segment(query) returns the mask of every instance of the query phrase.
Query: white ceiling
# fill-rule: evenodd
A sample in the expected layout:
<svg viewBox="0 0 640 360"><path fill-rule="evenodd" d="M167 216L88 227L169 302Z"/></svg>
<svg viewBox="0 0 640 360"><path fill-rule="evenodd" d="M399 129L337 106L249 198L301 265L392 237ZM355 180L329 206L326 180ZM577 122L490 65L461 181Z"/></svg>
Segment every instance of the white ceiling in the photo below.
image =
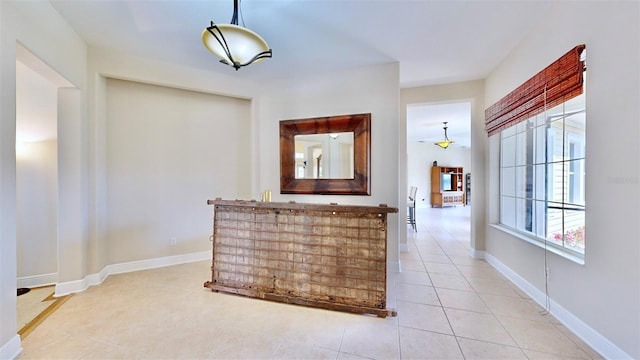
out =
<svg viewBox="0 0 640 360"><path fill-rule="evenodd" d="M410 105L407 109L407 142L423 142L433 144L433 143L444 139L444 126L443 122L447 122L447 134L449 139L454 141L453 147L471 147L470 134L471 103L467 102L451 103L427 105Z"/></svg>
<svg viewBox="0 0 640 360"><path fill-rule="evenodd" d="M552 8L553 1L511 1L345 0L243 0L241 8L245 26L255 31L265 39L273 50L273 58L239 70L234 76L262 81L278 78L322 73L372 64L399 62L402 87L482 79L540 22L540 18ZM221 64L201 44L201 32L212 20L217 23L229 23L233 12L233 0L179 0L157 1L129 0L50 0L54 7L86 42L92 46L122 51L139 56L217 72L234 73L234 69Z"/></svg>
<svg viewBox="0 0 640 360"><path fill-rule="evenodd" d="M211 20L217 23L229 23L233 10L233 0L179 0L157 1L129 0L50 0L53 6L90 46L114 50L165 62L222 73L262 82L285 77L293 77L337 71L367 65L399 62L401 87L429 85L485 78L515 46L541 23L540 18L553 9L553 2L546 1L396 0L245 0L240 3L244 25L261 35L273 50L273 58L238 70L219 63L201 44L201 33ZM409 141L433 142L443 137L442 121L449 121L449 137L459 146L469 146L469 109L459 104L442 104L431 106L412 106L407 113Z"/></svg>

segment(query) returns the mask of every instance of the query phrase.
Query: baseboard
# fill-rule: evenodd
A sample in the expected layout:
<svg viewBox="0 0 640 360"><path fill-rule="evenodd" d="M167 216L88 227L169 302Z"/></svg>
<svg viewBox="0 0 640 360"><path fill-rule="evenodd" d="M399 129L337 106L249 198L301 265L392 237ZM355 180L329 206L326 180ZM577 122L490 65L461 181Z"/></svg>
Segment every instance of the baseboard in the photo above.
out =
<svg viewBox="0 0 640 360"><path fill-rule="evenodd" d="M107 265L106 267L109 275L150 269L175 265L205 260L210 259L212 255L211 251L203 251L205 252L192 253L167 257L150 259L130 262Z"/></svg>
<svg viewBox="0 0 640 360"><path fill-rule="evenodd" d="M486 254L485 251L481 250L476 250L472 248L469 248L469 255L475 259L485 259Z"/></svg>
<svg viewBox="0 0 640 360"><path fill-rule="evenodd" d="M550 303L550 313L565 326L606 359L631 359L633 358L609 340L551 298ZM531 297L535 301L544 307L546 302L546 297L545 293L541 291L489 253L484 253L484 257L487 262Z"/></svg>
<svg viewBox="0 0 640 360"><path fill-rule="evenodd" d="M20 336L16 334L16 335L7 342L0 347L0 359L14 359L18 357L22 351Z"/></svg>
<svg viewBox="0 0 640 360"><path fill-rule="evenodd" d="M388 271L399 272L401 268L400 263L399 261L388 261L387 264L387 269Z"/></svg>
<svg viewBox="0 0 640 360"><path fill-rule="evenodd" d="M98 274L90 274L81 280L57 283L55 291L55 297L64 296L73 293L81 292L92 286L100 284L110 275L157 268L199 261L207 260L211 258L211 251L204 251L202 252L193 253L136 261L106 265Z"/></svg>
<svg viewBox="0 0 640 360"><path fill-rule="evenodd" d="M31 288L44 286L56 284L57 280L57 273L51 273L49 274L36 275L32 276L20 277L17 280L17 288Z"/></svg>

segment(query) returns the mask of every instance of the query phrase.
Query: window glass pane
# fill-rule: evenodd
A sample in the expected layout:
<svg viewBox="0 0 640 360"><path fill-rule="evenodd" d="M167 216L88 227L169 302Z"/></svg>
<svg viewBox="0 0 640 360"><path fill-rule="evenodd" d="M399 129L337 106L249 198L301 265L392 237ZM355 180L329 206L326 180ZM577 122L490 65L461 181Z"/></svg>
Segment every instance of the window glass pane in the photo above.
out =
<svg viewBox="0 0 640 360"><path fill-rule="evenodd" d="M584 253L585 243L585 230L584 211L565 209L564 214L565 246L575 251Z"/></svg>
<svg viewBox="0 0 640 360"><path fill-rule="evenodd" d="M501 145L501 166L504 167L515 166L516 146L516 138L517 137L513 136L503 138Z"/></svg>
<svg viewBox="0 0 640 360"><path fill-rule="evenodd" d="M526 125L526 130L529 131L535 128L536 124L536 116L532 116L534 117L529 118L525 121Z"/></svg>
<svg viewBox="0 0 640 360"><path fill-rule="evenodd" d="M563 131L563 124L560 120L555 122L551 123L547 136L548 140L547 149L548 162L562 161L564 152L563 151L564 140Z"/></svg>
<svg viewBox="0 0 640 360"><path fill-rule="evenodd" d="M532 232L533 230L533 201L528 199L520 198L515 198L516 207L515 211L516 223L516 228L521 231Z"/></svg>
<svg viewBox="0 0 640 360"><path fill-rule="evenodd" d="M547 165L541 164L543 165L538 165L534 166L534 196L533 194L534 199L544 201L546 198L546 189L545 185L546 181L545 182L546 176L546 169Z"/></svg>
<svg viewBox="0 0 640 360"><path fill-rule="evenodd" d="M548 125L547 125L545 129L546 135L546 147L545 151L546 163L548 163L553 162L554 154L554 146L556 139L556 135L555 137L556 130L550 127L552 126Z"/></svg>
<svg viewBox="0 0 640 360"><path fill-rule="evenodd" d="M546 219L547 209L545 201L534 201L534 219L533 217L534 224L534 228L533 232L539 237L543 239L546 238Z"/></svg>
<svg viewBox="0 0 640 360"><path fill-rule="evenodd" d="M506 196L510 196L512 197L516 195L515 185L516 179L516 174L515 176L516 169L512 167L508 168L503 168L501 172L501 194Z"/></svg>
<svg viewBox="0 0 640 360"><path fill-rule="evenodd" d="M505 129L501 131L502 139L506 138L507 137L515 135L516 131L515 125Z"/></svg>
<svg viewBox="0 0 640 360"><path fill-rule="evenodd" d="M501 196L500 214L500 218L501 216L500 222L505 225L514 228L516 227L515 215L516 211L515 206L515 198L511 197Z"/></svg>
<svg viewBox="0 0 640 360"><path fill-rule="evenodd" d="M522 121L517 124L516 125L516 133L520 134L526 131L527 123L526 121Z"/></svg>
<svg viewBox="0 0 640 360"><path fill-rule="evenodd" d="M560 104L552 108L546 110L546 118L548 122L552 122L557 121L562 119L564 112L564 104Z"/></svg>
<svg viewBox="0 0 640 360"><path fill-rule="evenodd" d="M561 246L563 245L563 236L562 215L563 211L562 211L560 203L550 203L547 209L547 240Z"/></svg>
<svg viewBox="0 0 640 360"><path fill-rule="evenodd" d="M516 165L524 165L526 164L528 144L527 143L527 132L518 133L516 136L515 162Z"/></svg>
<svg viewBox="0 0 640 360"><path fill-rule="evenodd" d="M535 120L535 124L536 126L540 126L545 125L546 121L546 113L544 112L539 113L541 114L536 115Z"/></svg>
<svg viewBox="0 0 640 360"><path fill-rule="evenodd" d="M566 146L565 153L565 159L570 160L584 158L585 150L585 117L583 111L566 117L565 120Z"/></svg>
<svg viewBox="0 0 640 360"><path fill-rule="evenodd" d="M526 169L525 178L525 197L528 199L533 199L534 195L534 178L535 180L534 167L532 166L526 166L525 169Z"/></svg>
<svg viewBox="0 0 640 360"><path fill-rule="evenodd" d="M519 166L515 168L515 196L522 198L532 198L533 196L534 187L533 183L534 179L534 172L533 166Z"/></svg>
<svg viewBox="0 0 640 360"><path fill-rule="evenodd" d="M585 206L585 159L580 160L575 160L567 162L565 168L568 172L567 179L567 202L573 205Z"/></svg>
<svg viewBox="0 0 640 360"><path fill-rule="evenodd" d="M548 201L562 202L564 198L563 196L564 192L563 165L562 161L558 163L552 163L547 165L547 190L548 188L547 197Z"/></svg>
<svg viewBox="0 0 640 360"><path fill-rule="evenodd" d="M534 163L535 157L536 146L535 141L535 130L536 129L532 128L527 130L526 135L526 153L525 164L530 165Z"/></svg>
<svg viewBox="0 0 640 360"><path fill-rule="evenodd" d="M544 164L547 160L547 126L539 126L534 129L535 133L534 140L534 157L533 162L536 164Z"/></svg>
<svg viewBox="0 0 640 360"><path fill-rule="evenodd" d="M525 197L526 185L526 167L524 166L519 166L514 168L515 172L515 180L514 184L515 190L515 196L520 198L524 198Z"/></svg>
<svg viewBox="0 0 640 360"><path fill-rule="evenodd" d="M585 93L582 94L569 100L564 103L564 108L566 113L573 113L577 111L580 111L585 110Z"/></svg>

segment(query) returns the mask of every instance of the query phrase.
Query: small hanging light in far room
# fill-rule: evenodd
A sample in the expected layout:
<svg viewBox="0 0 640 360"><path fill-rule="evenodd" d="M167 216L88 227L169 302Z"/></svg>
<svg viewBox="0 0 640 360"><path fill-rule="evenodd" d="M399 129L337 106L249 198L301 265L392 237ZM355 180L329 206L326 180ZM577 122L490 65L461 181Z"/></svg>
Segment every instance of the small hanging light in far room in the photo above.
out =
<svg viewBox="0 0 640 360"><path fill-rule="evenodd" d="M215 24L212 20L210 26L205 29L202 34L202 41L205 47L212 53L221 59L220 62L233 67L236 71L245 66L262 61L267 58L272 58L272 51L264 39L256 33L242 26L238 26L239 0L234 0L234 11L230 24Z"/></svg>
<svg viewBox="0 0 640 360"><path fill-rule="evenodd" d="M444 149L446 149L455 141L450 140L447 135L447 122L443 122L444 126L444 140L439 141L434 143L436 145Z"/></svg>

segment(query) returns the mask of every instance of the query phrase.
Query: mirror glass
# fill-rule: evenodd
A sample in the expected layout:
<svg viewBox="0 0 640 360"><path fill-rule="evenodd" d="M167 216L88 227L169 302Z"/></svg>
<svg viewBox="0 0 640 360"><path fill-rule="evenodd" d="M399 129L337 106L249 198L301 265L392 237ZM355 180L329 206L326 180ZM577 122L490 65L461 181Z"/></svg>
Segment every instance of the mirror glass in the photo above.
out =
<svg viewBox="0 0 640 360"><path fill-rule="evenodd" d="M354 179L354 132L341 132L339 133L313 134L311 135L294 135L295 149L295 179Z"/></svg>

